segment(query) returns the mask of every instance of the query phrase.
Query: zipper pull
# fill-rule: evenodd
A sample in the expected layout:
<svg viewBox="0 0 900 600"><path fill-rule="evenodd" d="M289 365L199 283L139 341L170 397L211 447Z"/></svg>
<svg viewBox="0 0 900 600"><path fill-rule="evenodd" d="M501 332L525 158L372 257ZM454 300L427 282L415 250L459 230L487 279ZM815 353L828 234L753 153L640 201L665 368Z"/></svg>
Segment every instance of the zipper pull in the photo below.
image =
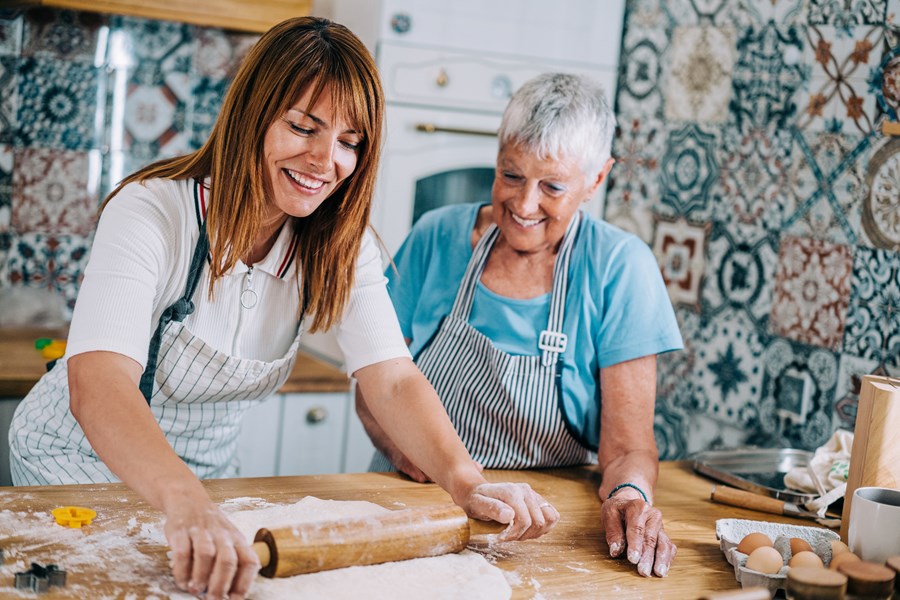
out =
<svg viewBox="0 0 900 600"><path fill-rule="evenodd" d="M252 276L254 267L250 266L247 272L245 282L245 288L241 293L240 298L240 302L243 308L250 309L256 305L258 301L258 295L255 290L252 289Z"/></svg>

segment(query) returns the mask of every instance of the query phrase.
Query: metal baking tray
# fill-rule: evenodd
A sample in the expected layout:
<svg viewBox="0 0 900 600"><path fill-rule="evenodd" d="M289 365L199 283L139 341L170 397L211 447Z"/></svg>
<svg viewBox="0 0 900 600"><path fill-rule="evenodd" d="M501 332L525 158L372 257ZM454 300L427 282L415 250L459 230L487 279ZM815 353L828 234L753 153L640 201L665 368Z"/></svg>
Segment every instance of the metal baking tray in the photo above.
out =
<svg viewBox="0 0 900 600"><path fill-rule="evenodd" d="M792 468L807 466L814 455L810 452L794 449L737 449L735 450L707 451L694 455L693 467L695 471L738 488L776 498L785 501L800 504L816 498L817 494L788 489L784 486L784 475Z"/></svg>

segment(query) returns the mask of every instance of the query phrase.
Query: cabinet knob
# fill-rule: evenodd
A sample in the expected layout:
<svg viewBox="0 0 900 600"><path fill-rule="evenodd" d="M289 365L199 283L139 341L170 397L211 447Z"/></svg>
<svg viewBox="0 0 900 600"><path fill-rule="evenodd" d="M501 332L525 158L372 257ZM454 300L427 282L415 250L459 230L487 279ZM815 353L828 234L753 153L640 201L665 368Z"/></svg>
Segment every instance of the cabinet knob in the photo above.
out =
<svg viewBox="0 0 900 600"><path fill-rule="evenodd" d="M438 87L446 87L449 82L449 78L446 71L443 69L441 69L438 74L435 82Z"/></svg>
<svg viewBox="0 0 900 600"><path fill-rule="evenodd" d="M306 415L306 419L307 423L312 424L318 424L322 422L327 418L328 414L327 410L323 407L314 407L309 409Z"/></svg>

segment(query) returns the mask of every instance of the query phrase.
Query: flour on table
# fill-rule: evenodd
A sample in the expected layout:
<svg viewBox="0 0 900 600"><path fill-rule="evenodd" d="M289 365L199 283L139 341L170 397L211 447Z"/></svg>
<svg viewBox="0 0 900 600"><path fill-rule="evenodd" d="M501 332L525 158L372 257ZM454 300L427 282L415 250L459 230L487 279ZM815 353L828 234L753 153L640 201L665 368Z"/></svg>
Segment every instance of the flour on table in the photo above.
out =
<svg viewBox="0 0 900 600"><path fill-rule="evenodd" d="M334 600L366 598L372 600L393 600L431 598L441 600L465 599L480 600L509 599L511 590L503 571L492 565L479 554L466 550L460 553L366 566L352 567L290 577L272 579L257 577L250 595L255 600L322 598ZM308 522L375 515L389 511L373 503L358 501L333 501L307 497L292 505L273 506L231 512L228 516L251 543L259 528L271 529Z"/></svg>

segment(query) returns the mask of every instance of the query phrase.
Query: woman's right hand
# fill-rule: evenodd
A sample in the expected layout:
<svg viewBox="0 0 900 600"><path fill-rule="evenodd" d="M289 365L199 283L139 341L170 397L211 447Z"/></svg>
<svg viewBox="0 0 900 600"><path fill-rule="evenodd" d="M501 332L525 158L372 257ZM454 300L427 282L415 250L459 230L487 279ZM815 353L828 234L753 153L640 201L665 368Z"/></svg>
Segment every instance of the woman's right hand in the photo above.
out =
<svg viewBox="0 0 900 600"><path fill-rule="evenodd" d="M556 509L526 483L507 483L483 483L472 488L458 504L465 510L470 517L509 524L507 528L500 535L500 540L507 541L533 539L548 533L561 517Z"/></svg>
<svg viewBox="0 0 900 600"><path fill-rule="evenodd" d="M166 512L165 533L171 549L171 568L177 586L181 589L197 595L205 592L207 598L236 600L245 598L260 568L258 557L239 531L214 503L208 501L201 503L181 503Z"/></svg>

